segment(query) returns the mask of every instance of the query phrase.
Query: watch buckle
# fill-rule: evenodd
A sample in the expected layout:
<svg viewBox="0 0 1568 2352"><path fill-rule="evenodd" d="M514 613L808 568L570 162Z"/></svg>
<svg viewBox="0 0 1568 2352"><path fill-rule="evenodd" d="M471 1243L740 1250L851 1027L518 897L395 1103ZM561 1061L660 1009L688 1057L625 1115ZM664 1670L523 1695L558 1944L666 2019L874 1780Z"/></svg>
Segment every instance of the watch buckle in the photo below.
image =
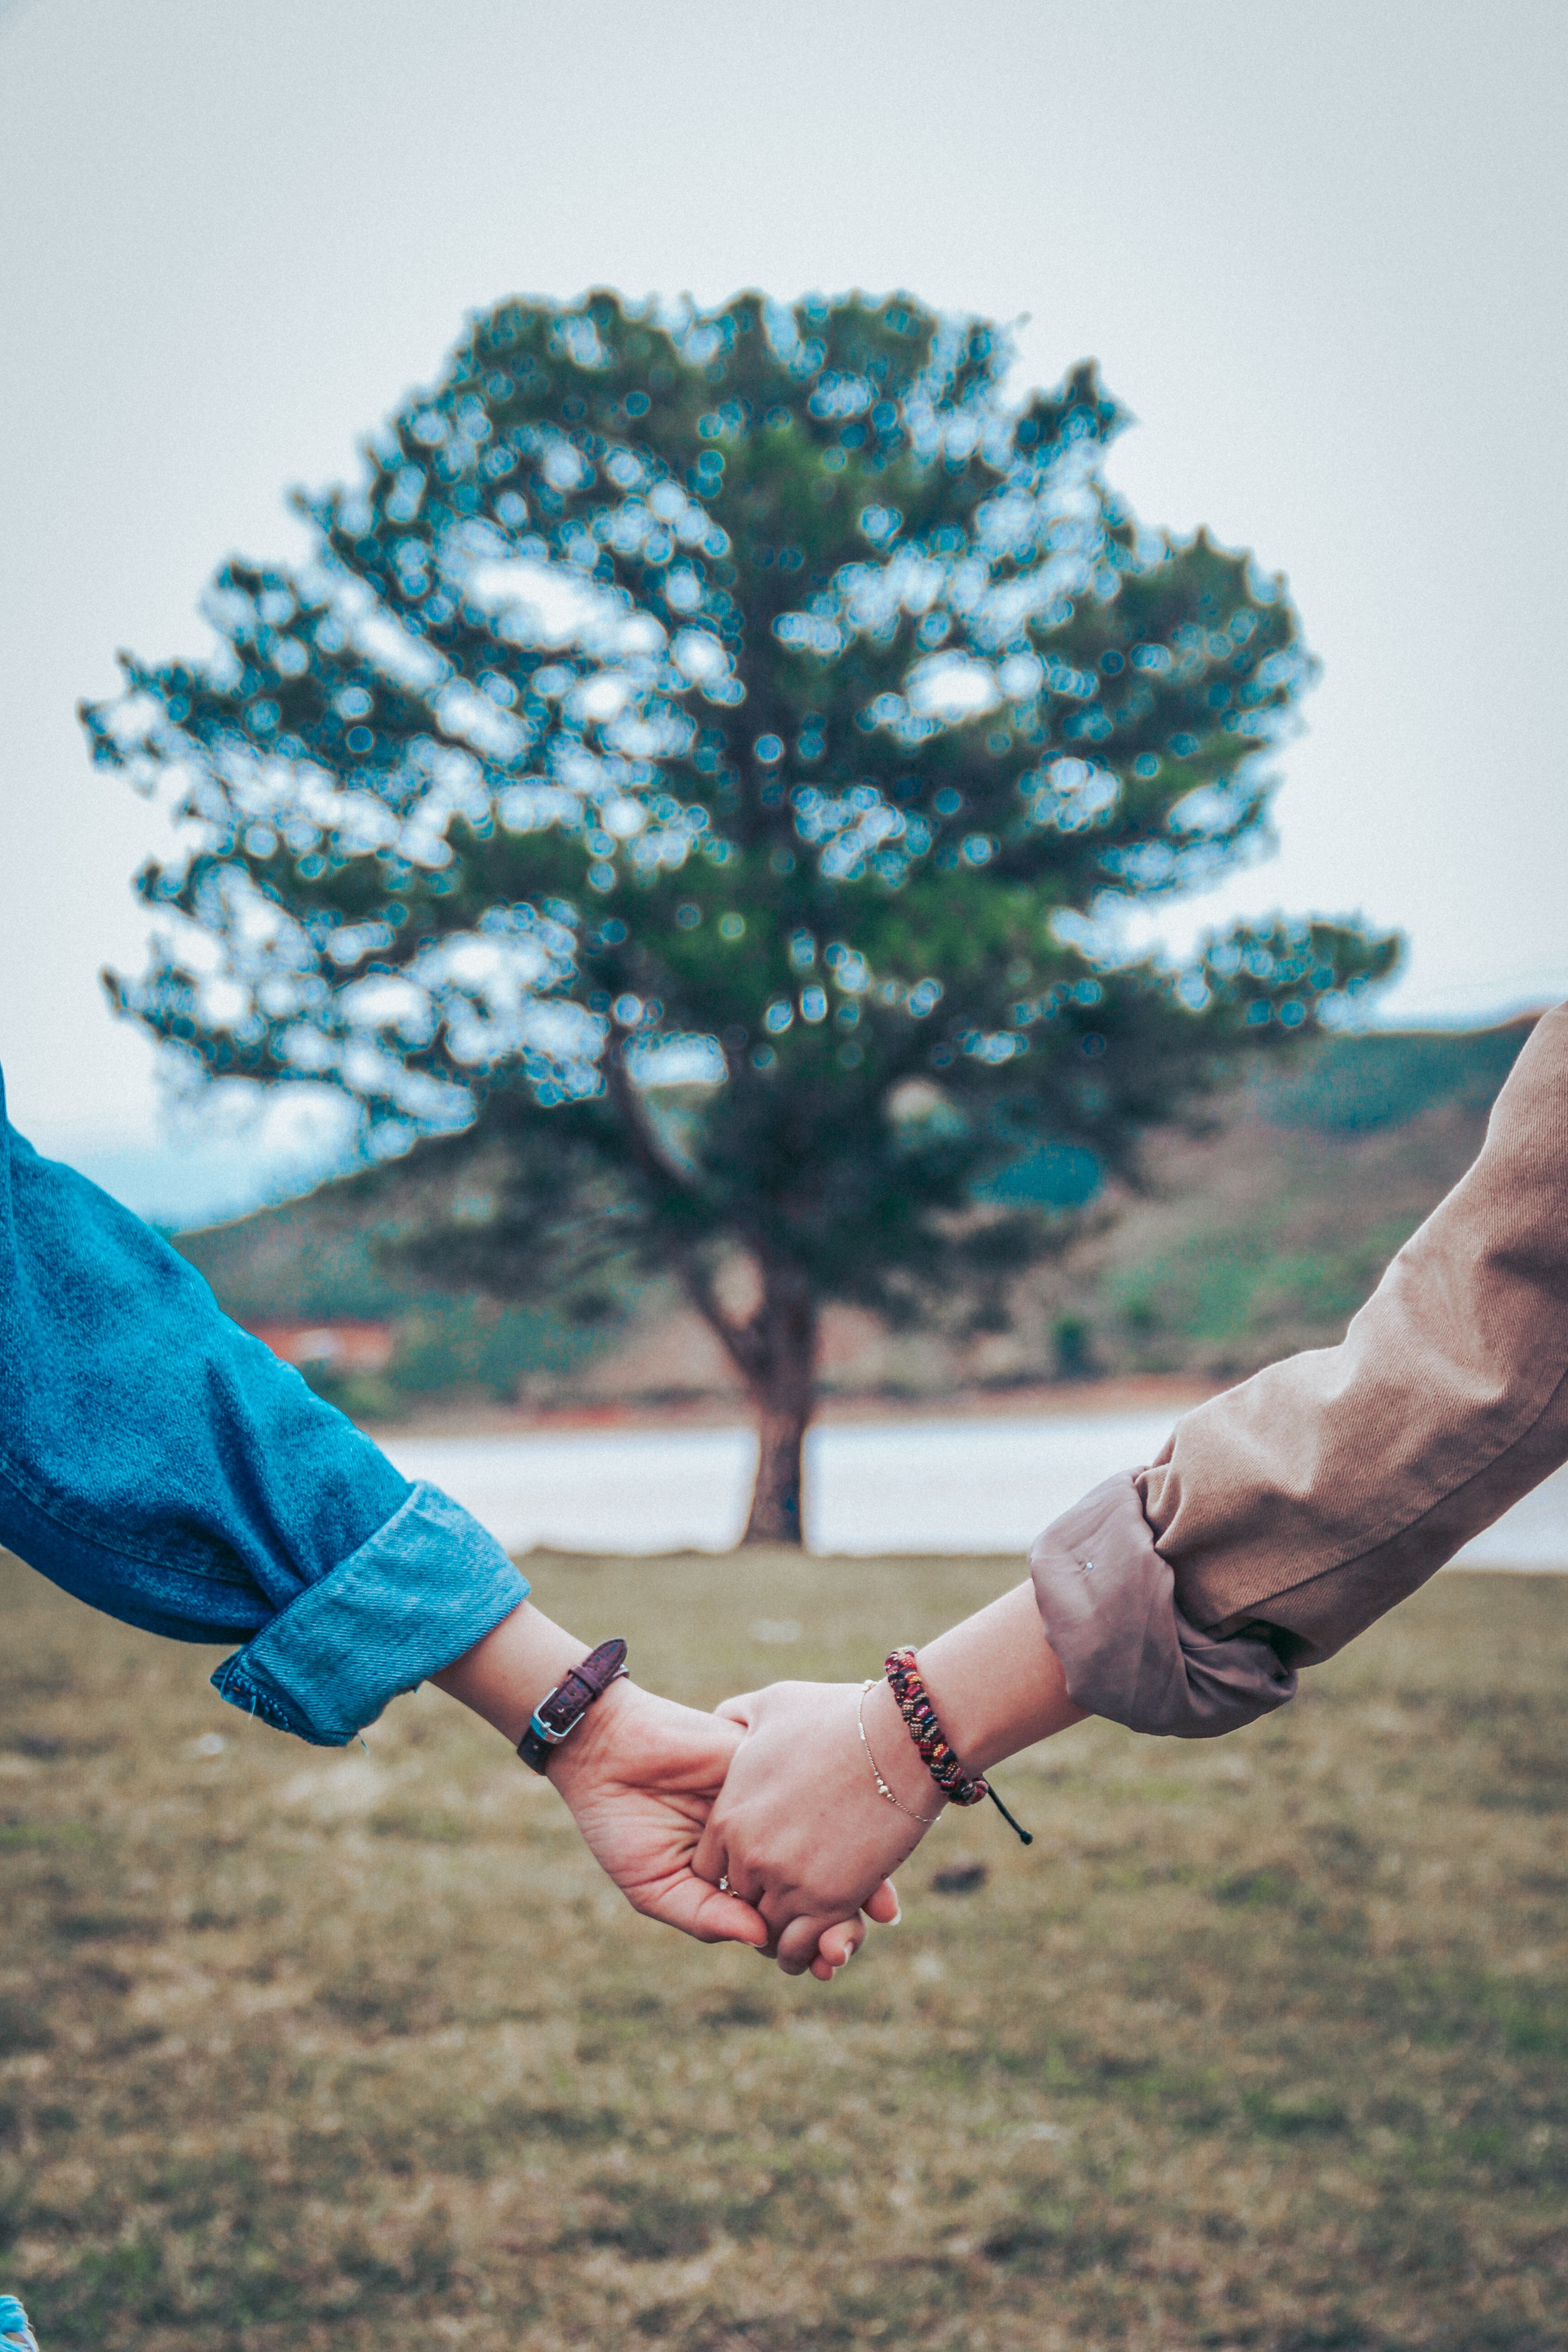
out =
<svg viewBox="0 0 1568 2352"><path fill-rule="evenodd" d="M545 1745L553 1747L565 1739L581 1723L587 1710L585 1706L573 1717L570 1721L558 1728L548 1726L542 1721L541 1712L537 1709L531 1718L530 1727Z"/></svg>

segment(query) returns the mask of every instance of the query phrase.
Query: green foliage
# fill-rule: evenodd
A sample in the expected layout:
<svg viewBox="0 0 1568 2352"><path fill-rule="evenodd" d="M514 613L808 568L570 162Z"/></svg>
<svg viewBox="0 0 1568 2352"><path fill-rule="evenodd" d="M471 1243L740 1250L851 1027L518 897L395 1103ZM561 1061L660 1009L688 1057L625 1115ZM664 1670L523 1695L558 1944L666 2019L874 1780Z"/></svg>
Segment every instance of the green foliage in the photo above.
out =
<svg viewBox="0 0 1568 2352"><path fill-rule="evenodd" d="M1065 1315L1058 1318L1053 1328L1052 1337L1058 1376L1066 1380L1080 1379L1088 1376L1091 1369L1091 1329L1086 1318L1072 1315Z"/></svg>
<svg viewBox="0 0 1568 2352"><path fill-rule="evenodd" d="M435 390L413 395L372 441L360 487L300 501L319 541L305 569L226 565L207 606L221 643L206 663L128 664L126 698L84 714L96 755L147 791L173 785L188 845L141 881L168 926L151 970L110 983L121 1005L213 1077L331 1082L363 1103L372 1153L390 1160L434 1131L418 1160L438 1181L405 1251L432 1277L520 1300L574 1265L588 1286L626 1265L675 1269L762 1391L777 1365L716 1302L716 1259L747 1253L769 1298L793 1285L800 1347L827 1296L909 1315L939 1292L995 1301L1005 1280L1054 1241L1052 1216L985 1183L1044 1141L1126 1170L1147 1124L1177 1116L1230 1074L1237 1047L1312 1032L1323 1009L1391 970L1397 945L1342 924L1279 922L1210 943L1189 971L1095 960L1095 903L1195 887L1262 835L1270 753L1313 672L1288 596L1244 555L1144 530L1100 478L1101 454L1124 420L1089 365L1014 404L1005 335L898 298L775 305L747 294L711 314L662 313L598 292L570 307L510 300L477 320Z"/></svg>

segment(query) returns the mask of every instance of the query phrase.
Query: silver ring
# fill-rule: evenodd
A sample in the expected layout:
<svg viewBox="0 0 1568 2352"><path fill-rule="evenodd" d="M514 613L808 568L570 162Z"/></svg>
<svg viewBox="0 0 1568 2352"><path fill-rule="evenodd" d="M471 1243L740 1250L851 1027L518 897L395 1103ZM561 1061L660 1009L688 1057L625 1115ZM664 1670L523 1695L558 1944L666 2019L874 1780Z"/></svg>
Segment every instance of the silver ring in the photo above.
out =
<svg viewBox="0 0 1568 2352"><path fill-rule="evenodd" d="M718 1890L727 1894L731 1892L730 1883L727 1874L721 1874L721 1878L718 1883Z"/></svg>

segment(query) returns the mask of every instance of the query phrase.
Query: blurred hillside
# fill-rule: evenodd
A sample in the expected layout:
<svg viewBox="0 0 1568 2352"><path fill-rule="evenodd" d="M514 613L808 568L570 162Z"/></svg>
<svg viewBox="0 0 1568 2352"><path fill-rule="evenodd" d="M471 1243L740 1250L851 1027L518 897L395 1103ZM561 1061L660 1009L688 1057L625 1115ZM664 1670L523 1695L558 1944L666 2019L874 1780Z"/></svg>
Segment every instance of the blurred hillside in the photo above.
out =
<svg viewBox="0 0 1568 2352"><path fill-rule="evenodd" d="M1264 1066L1225 1104L1222 1123L1203 1138L1162 1133L1151 1139L1143 1194L1104 1192L1086 1153L1043 1148L1016 1162L991 1197L1081 1213L1082 1231L1064 1256L1021 1288L1010 1332L892 1334L852 1309L828 1316L823 1363L829 1393L911 1401L1103 1375L1161 1373L1226 1381L1301 1348L1334 1344L1393 1255L1477 1155L1490 1106L1531 1025L1528 1019L1480 1033L1384 1033L1328 1038L1283 1065ZM377 1265L378 1224L361 1180L349 1180L289 1204L177 1239L229 1312L247 1325L383 1323L392 1328L392 1362L375 1375L311 1369L316 1383L361 1415L387 1417L484 1400L544 1406L715 1402L737 1393L733 1377L708 1329L660 1283L624 1292L597 1323L418 1290Z"/></svg>
<svg viewBox="0 0 1568 2352"><path fill-rule="evenodd" d="M1085 1326L1082 1345L1100 1370L1181 1370L1228 1381L1303 1348L1335 1344L1394 1255L1477 1157L1491 1105L1533 1024L1528 1018L1480 1033L1389 1033L1329 1039L1295 1063L1259 1071L1229 1107L1222 1131L1205 1139L1161 1137L1149 1155L1152 1189L1103 1230L1085 1237L1062 1267L1055 1296L1058 1354L1072 1355L1074 1318Z"/></svg>

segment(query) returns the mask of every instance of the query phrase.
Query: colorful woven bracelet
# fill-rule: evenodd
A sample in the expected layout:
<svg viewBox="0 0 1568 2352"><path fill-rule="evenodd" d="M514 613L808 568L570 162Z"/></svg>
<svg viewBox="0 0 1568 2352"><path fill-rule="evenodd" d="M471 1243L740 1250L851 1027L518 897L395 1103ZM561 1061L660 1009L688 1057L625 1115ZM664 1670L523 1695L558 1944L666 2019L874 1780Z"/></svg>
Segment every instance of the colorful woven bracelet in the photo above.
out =
<svg viewBox="0 0 1568 2352"><path fill-rule="evenodd" d="M913 1648L906 1646L890 1653L884 1661L887 1678L914 1744L943 1796L962 1806L972 1806L987 1796L1026 1846L1033 1843L1033 1836L1019 1824L985 1778L966 1776L946 1738L918 1670Z"/></svg>
<svg viewBox="0 0 1568 2352"><path fill-rule="evenodd" d="M963 1807L978 1803L990 1792L985 1780L966 1775L948 1743L916 1665L916 1653L906 1646L889 1654L884 1662L887 1678L918 1751L944 1796Z"/></svg>

